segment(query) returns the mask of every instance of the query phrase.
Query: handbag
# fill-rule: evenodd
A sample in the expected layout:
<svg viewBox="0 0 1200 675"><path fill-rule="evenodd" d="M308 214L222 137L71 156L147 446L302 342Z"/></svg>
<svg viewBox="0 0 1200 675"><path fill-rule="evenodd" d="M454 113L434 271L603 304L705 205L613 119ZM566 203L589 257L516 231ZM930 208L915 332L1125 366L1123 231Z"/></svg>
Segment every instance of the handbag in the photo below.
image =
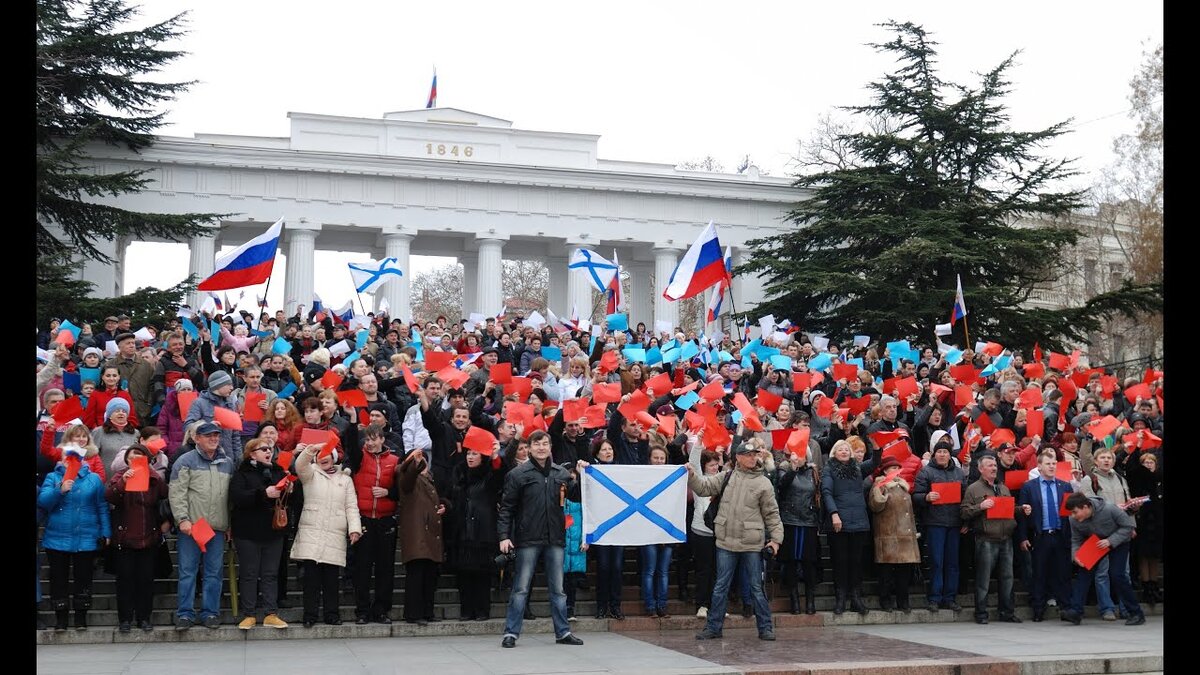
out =
<svg viewBox="0 0 1200 675"><path fill-rule="evenodd" d="M285 492L282 496L276 499L273 507L272 528L276 530L284 530L288 528L289 520L287 506L287 493Z"/></svg>
<svg viewBox="0 0 1200 675"><path fill-rule="evenodd" d="M707 528L715 533L715 520L723 494L735 470L731 469L724 478L720 492L710 500L709 504L703 515L703 522Z"/></svg>

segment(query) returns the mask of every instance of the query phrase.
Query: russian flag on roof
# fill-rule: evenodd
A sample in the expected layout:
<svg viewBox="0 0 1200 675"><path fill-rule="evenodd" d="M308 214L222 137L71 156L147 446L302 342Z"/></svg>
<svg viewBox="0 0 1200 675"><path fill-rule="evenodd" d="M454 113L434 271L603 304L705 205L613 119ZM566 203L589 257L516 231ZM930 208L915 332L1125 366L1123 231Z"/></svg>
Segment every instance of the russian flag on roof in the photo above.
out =
<svg viewBox="0 0 1200 675"><path fill-rule="evenodd" d="M663 293L663 297L672 301L676 301L694 296L714 285L731 278L724 262L714 223L711 221L698 238L688 250L675 268Z"/></svg>
<svg viewBox="0 0 1200 675"><path fill-rule="evenodd" d="M264 233L250 240L216 262L215 272L197 286L198 290L211 291L245 287L263 283L270 277L278 246L284 221L282 216Z"/></svg>

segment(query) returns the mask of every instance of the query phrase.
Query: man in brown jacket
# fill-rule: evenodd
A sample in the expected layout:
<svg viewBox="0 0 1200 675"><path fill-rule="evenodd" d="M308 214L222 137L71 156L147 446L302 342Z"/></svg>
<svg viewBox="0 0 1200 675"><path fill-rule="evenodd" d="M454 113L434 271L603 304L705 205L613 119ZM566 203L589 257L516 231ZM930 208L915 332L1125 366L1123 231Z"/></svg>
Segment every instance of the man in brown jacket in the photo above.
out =
<svg viewBox="0 0 1200 675"><path fill-rule="evenodd" d="M770 450L753 437L735 449L737 469L708 476L696 476L689 462L689 486L697 496L720 497L719 507L713 525L717 553L716 576L706 627L695 636L699 640L721 638L729 588L735 569L740 566L743 574L749 578L759 638L770 641L775 640L770 609L762 589L763 547L769 547L772 555L777 554L785 536L772 483L765 475L764 464L770 457Z"/></svg>
<svg viewBox="0 0 1200 675"><path fill-rule="evenodd" d="M1013 551L1010 539L1017 525L1014 518L988 519L986 511L996 505L994 497L1012 497L1004 483L997 481L998 468L996 457L989 453L980 457L977 463L981 478L969 486L962 498L960 508L962 520L971 528L975 535L975 621L980 624L988 624L987 597L989 582L994 568L999 571L998 608L1000 621L1015 623L1022 622L1014 613L1013 578ZM1025 513L1029 513L1030 506L1024 505Z"/></svg>

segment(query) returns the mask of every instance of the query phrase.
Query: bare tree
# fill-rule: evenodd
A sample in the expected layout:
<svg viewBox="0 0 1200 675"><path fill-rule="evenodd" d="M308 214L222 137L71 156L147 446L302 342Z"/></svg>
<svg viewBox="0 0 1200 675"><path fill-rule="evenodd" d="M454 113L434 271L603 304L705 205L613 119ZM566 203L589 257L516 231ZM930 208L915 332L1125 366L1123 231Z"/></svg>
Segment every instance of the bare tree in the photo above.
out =
<svg viewBox="0 0 1200 675"><path fill-rule="evenodd" d="M787 163L797 174L804 175L827 171L846 170L857 168L861 165L847 140L862 130L845 118L828 112L819 115L815 128L811 131L808 139L797 141L797 154ZM869 117L866 124L868 132L874 135L884 135L892 131L886 120L880 117Z"/></svg>
<svg viewBox="0 0 1200 675"><path fill-rule="evenodd" d="M702 158L697 160L688 160L678 163L677 168L681 170L698 171L702 171L720 173L724 171L724 167L722 163L710 155L706 155Z"/></svg>
<svg viewBox="0 0 1200 675"><path fill-rule="evenodd" d="M511 300L517 301L521 307L545 308L547 306L550 274L545 264L537 260L503 260L502 283L504 300L507 304Z"/></svg>
<svg viewBox="0 0 1200 675"><path fill-rule="evenodd" d="M411 302L414 317L423 320L431 320L440 315L445 316L452 321L462 317L464 276L463 267L459 264L448 264L430 271L415 274L412 279L411 292Z"/></svg>

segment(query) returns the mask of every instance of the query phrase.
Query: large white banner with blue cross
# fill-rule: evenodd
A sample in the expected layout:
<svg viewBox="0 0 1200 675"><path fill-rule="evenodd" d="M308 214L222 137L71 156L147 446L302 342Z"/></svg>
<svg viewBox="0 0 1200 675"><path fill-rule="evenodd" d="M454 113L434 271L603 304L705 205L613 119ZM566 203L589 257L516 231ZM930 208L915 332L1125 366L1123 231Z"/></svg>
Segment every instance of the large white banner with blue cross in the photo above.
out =
<svg viewBox="0 0 1200 675"><path fill-rule="evenodd" d="M686 541L686 504L687 474L686 467L677 465L590 465L584 472L582 486L583 536L586 544L631 546L664 543L680 543Z"/></svg>

